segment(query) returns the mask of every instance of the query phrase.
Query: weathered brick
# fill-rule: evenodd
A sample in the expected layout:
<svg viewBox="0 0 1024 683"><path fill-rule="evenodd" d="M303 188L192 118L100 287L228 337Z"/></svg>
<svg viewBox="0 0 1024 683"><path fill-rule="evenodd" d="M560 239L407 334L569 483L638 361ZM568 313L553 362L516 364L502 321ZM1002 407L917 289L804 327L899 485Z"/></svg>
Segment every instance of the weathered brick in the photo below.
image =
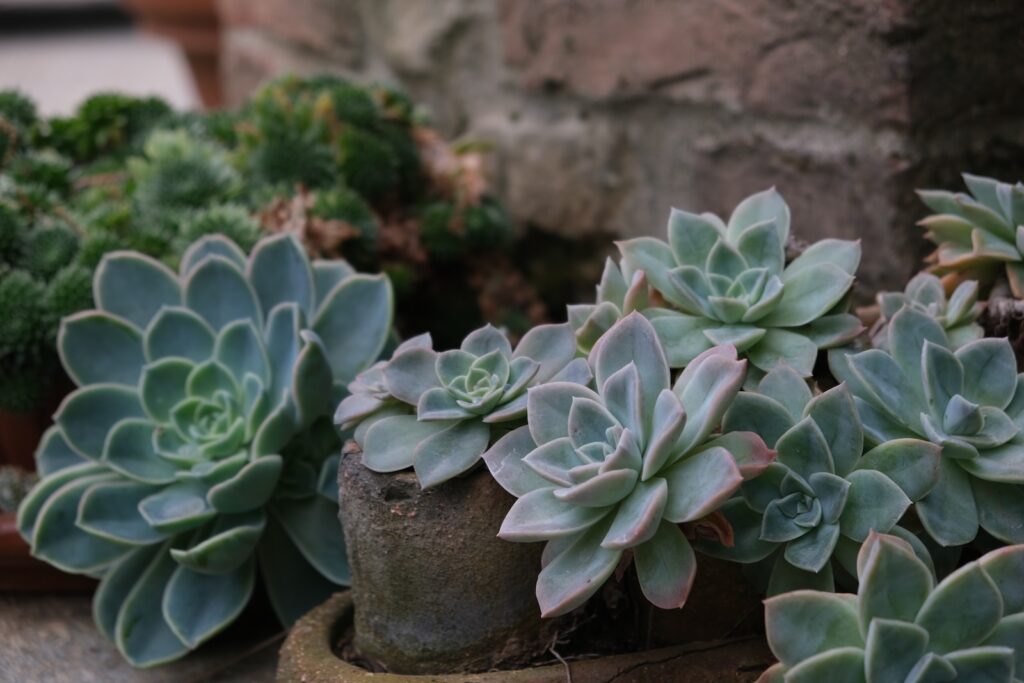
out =
<svg viewBox="0 0 1024 683"><path fill-rule="evenodd" d="M278 76L291 73L307 75L340 71L339 67L327 59L319 59L303 51L297 51L257 31L242 29L233 29L224 33L222 41L221 69L224 76L224 97L227 105L239 105L266 80Z"/></svg>
<svg viewBox="0 0 1024 683"><path fill-rule="evenodd" d="M788 0L751 0L743 2L713 2L706 0L596 0L586 3L569 0L502 0L501 16L506 61L530 91L561 90L593 100L650 97L724 105L730 109L788 116L860 117L883 122L903 120L906 106L901 53L892 48L888 39L902 24L903 16L894 2L882 3L883 13L877 2L841 2L817 0L796 5Z"/></svg>
<svg viewBox="0 0 1024 683"><path fill-rule="evenodd" d="M229 27L255 29L350 67L356 67L362 59L363 45L363 32L357 0L218 0L218 7L222 22Z"/></svg>

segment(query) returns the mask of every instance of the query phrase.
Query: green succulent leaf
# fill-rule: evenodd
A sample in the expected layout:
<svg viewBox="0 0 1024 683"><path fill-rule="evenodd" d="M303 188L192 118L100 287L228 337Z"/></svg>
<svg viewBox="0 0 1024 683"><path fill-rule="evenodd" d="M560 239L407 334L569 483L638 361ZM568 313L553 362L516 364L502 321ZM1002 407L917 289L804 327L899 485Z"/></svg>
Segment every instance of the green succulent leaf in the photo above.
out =
<svg viewBox="0 0 1024 683"><path fill-rule="evenodd" d="M112 315L101 312L83 312L65 318L62 322L57 344L63 365L73 380L80 386L91 384L108 383L134 386L138 380L140 371L145 362L143 353L141 332L132 325Z"/></svg>
<svg viewBox="0 0 1024 683"><path fill-rule="evenodd" d="M175 274L157 261L137 253L125 252L112 252L105 255L96 272L94 280L94 297L99 309L124 320L143 330L163 307L180 306L182 298L181 288Z"/></svg>
<svg viewBox="0 0 1024 683"><path fill-rule="evenodd" d="M176 637L190 649L194 649L224 629L240 615L251 597L255 584L255 563L251 558L230 572L215 574L197 572L185 566L178 566L169 579L163 593L162 612L165 622Z"/></svg>

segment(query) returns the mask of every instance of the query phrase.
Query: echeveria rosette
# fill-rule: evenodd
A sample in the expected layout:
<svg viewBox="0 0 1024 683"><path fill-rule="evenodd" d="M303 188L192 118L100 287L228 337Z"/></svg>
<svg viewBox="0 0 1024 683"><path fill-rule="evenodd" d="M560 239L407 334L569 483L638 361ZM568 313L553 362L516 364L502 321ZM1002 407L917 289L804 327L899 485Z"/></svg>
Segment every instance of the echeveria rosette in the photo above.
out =
<svg viewBox="0 0 1024 683"><path fill-rule="evenodd" d="M982 277L995 275L1004 271L1015 298L1024 298L1024 184L1019 182L1013 185L990 178L964 174L963 179L971 194L934 190L923 190L918 193L923 202L936 213L919 222L927 231L925 235L939 246L930 258L934 263L930 270L940 275L948 273L968 273Z"/></svg>
<svg viewBox="0 0 1024 683"><path fill-rule="evenodd" d="M498 536L517 542L547 541L536 591L543 616L561 615L585 603L614 571L627 551L631 551L642 591L652 603L665 609L683 606L697 572L694 553L679 524L698 521L714 511L737 490L744 478L756 475L771 461L772 454L755 434L735 434L712 438L724 412L744 381L745 364L731 347L717 347L695 358L672 387L665 353L649 320L634 312L612 327L589 355L598 391L578 384L553 381L528 391L527 424L502 437L484 457L497 482L518 499L505 518Z"/></svg>
<svg viewBox="0 0 1024 683"><path fill-rule="evenodd" d="M259 571L278 616L287 625L349 580L344 541L336 519L336 478L339 438L330 422L330 409L345 384L377 358L391 329L392 293L386 277L355 274L344 262L310 262L295 238L285 235L263 239L248 258L233 242L216 235L199 240L184 254L179 275L141 253L108 253L95 273L94 288L98 308L64 319L57 344L65 370L79 387L63 401L36 455L42 479L19 509L19 528L37 556L62 569L102 577L93 605L97 624L133 665L150 666L178 658L227 626L247 604Z"/></svg>
<svg viewBox="0 0 1024 683"><path fill-rule="evenodd" d="M921 439L901 439L885 442L862 456L864 437L854 400L844 384L815 396L797 372L781 365L762 378L756 390L739 393L723 420L724 432L748 430L758 433L777 453L777 459L760 476L743 484L740 495L726 503L721 511L734 530L734 545L730 547L702 540L697 548L709 555L756 566L767 579L768 595L806 588L834 591L836 575L833 560L851 577L856 577L855 556L871 531L894 533L911 540L924 557L928 553L912 534L896 526L913 501L924 497L936 484L939 471L939 447Z"/></svg>
<svg viewBox="0 0 1024 683"><path fill-rule="evenodd" d="M889 320L905 306L911 306L933 317L944 328L952 348L957 348L969 342L984 336L984 330L977 321L983 307L978 302L978 283L972 279L959 283L948 299L941 280L936 276L926 272L915 275L902 292L882 292L877 295L880 317L879 329L872 332L872 345L877 348L888 349L887 332Z"/></svg>
<svg viewBox="0 0 1024 683"><path fill-rule="evenodd" d="M683 367L702 352L717 344L731 344L757 368L765 373L782 361L806 377L810 376L819 349L844 345L863 330L858 318L845 312L847 296L861 257L860 242L828 239L813 244L786 266L785 247L789 232L790 212L782 197L773 189L750 196L737 206L727 224L712 213L695 214L673 209L668 220L668 242L646 236L619 243L624 269L632 274L639 271L666 306L646 308L643 312L652 321L664 345L671 367Z"/></svg>
<svg viewBox="0 0 1024 683"><path fill-rule="evenodd" d="M412 467L422 488L433 487L472 469L492 442L492 436L519 425L526 415L527 389L552 380L587 384L592 377L585 359L576 358L576 341L568 324L537 326L524 335L514 350L505 334L489 324L470 333L457 350L438 352L431 349L427 337L402 346L379 370L361 377L350 398L340 405L335 420L344 424L358 424L356 437L362 449L363 464L376 472L393 472Z"/></svg>
<svg viewBox="0 0 1024 683"><path fill-rule="evenodd" d="M969 342L954 351L942 326L932 317L913 307L905 307L891 319L888 336L890 350L872 349L851 355L839 349L829 354L833 375L846 382L855 398L868 443L877 444L906 437L923 438L941 446L940 479L933 491L916 504L916 511L928 534L943 546L963 545L974 539L980 527L1005 543L1024 542L1024 434L1024 374L1018 375L1014 351L1006 338L986 338Z"/></svg>
<svg viewBox="0 0 1024 683"><path fill-rule="evenodd" d="M998 549L958 569L937 585L930 569L904 540L890 535L871 534L857 556L860 584L857 596L801 590L768 599L764 605L768 644L780 662L761 675L757 683L930 683L1017 683L1024 669L1024 596L1021 579L1024 574L1024 545Z"/></svg>

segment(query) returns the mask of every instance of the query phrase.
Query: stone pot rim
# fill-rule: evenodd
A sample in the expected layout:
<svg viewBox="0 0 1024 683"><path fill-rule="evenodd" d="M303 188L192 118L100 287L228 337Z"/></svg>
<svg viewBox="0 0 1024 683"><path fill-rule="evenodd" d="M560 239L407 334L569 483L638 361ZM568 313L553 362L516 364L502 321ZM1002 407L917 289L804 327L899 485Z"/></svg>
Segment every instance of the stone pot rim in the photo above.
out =
<svg viewBox="0 0 1024 683"><path fill-rule="evenodd" d="M291 629L280 651L276 683L366 683L370 680L374 683L560 683L567 680L565 665L553 664L524 669L467 674L423 675L372 673L345 661L334 653L332 646L342 630L352 623L354 608L350 592L342 590L301 618ZM762 638L752 636L711 643L694 643L645 651L579 660L571 662L573 681L605 680L607 676L598 673L610 671L624 672L646 664L657 665L688 654L706 653L715 649L725 650L731 655L733 650L742 650L747 656L766 649ZM674 677L670 680L698 683L719 679ZM764 662L765 669L773 662L770 658Z"/></svg>

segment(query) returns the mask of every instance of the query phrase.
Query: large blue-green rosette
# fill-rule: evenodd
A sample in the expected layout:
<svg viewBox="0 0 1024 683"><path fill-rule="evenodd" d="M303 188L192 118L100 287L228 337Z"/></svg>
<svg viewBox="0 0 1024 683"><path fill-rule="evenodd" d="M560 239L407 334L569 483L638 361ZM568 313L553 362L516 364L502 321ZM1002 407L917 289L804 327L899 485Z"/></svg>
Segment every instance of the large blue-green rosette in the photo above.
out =
<svg viewBox="0 0 1024 683"><path fill-rule="evenodd" d="M345 262L310 262L294 236L281 235L261 240L248 258L232 241L217 235L195 242L184 255L179 274L136 252L108 253L95 274L96 308L64 319L57 344L65 370L79 387L64 400L36 455L42 479L19 509L19 527L34 555L62 569L101 578L93 607L97 625L135 666L150 666L180 657L230 624L247 604L260 574L279 619L288 624L349 580L344 540L336 518L336 478L339 438L328 417L347 383L376 360L384 346L392 324L392 290L386 277L357 274Z"/></svg>

